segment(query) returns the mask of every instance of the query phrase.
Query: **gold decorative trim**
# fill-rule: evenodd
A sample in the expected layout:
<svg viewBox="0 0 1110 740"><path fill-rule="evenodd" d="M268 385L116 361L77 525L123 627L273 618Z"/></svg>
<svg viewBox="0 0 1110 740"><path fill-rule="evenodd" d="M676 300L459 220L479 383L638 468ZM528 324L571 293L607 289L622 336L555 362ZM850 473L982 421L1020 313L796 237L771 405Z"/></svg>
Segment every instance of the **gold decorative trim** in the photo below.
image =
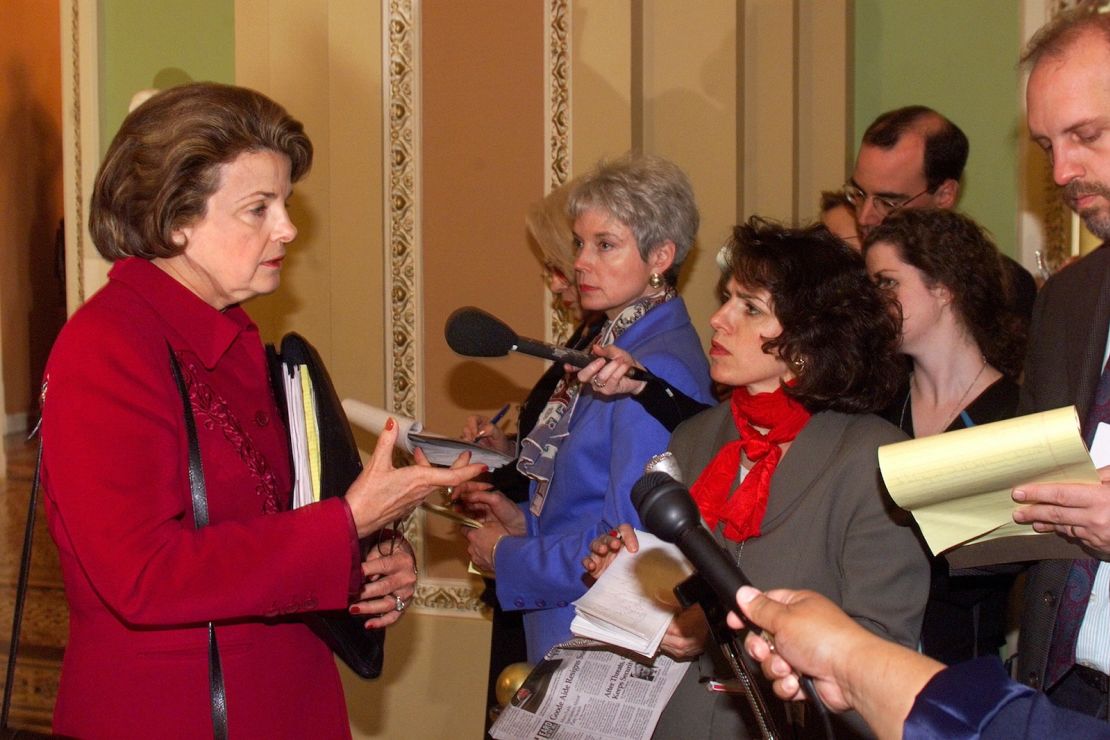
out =
<svg viewBox="0 0 1110 740"><path fill-rule="evenodd" d="M546 193L558 187L570 180L571 162L571 107L570 88L571 66L570 48L571 42L571 9L569 0L549 0L545 7L545 125L544 134L547 145L545 149ZM549 339L561 345L568 340L575 327L574 319L561 304L554 302L548 294L547 306Z"/></svg>
<svg viewBox="0 0 1110 740"><path fill-rule="evenodd" d="M421 211L420 88L420 0L389 0L383 31L383 89L387 92L383 107L385 137L384 172L386 263L386 408L404 416L420 419L423 411L423 394L417 378L422 377L423 357L420 346L422 320L420 238ZM419 580L411 608L418 612L481 618L482 610L478 587L469 580ZM418 511L405 526L404 532L415 551L419 569L425 573L424 513Z"/></svg>
<svg viewBox="0 0 1110 740"><path fill-rule="evenodd" d="M1041 199L1044 204L1043 221L1043 249L1046 263L1051 270L1055 270L1071 256L1071 220L1070 213L1064 203L1053 177L1052 168L1045 157L1039 163ZM1055 0L1046 8L1045 23L1049 22L1058 15L1074 8L1078 4L1073 0Z"/></svg>
<svg viewBox="0 0 1110 740"><path fill-rule="evenodd" d="M73 97L72 116L73 131L77 134L74 139L73 156L74 178L78 186L74 190L74 218L76 227L74 231L74 253L78 265L84 265L84 202L81 184L83 180L81 136L81 123L80 24L79 0L73 0L71 7L70 28L72 55L71 60L71 70L72 78L71 93ZM76 277L77 283L77 301L80 306L85 300L84 269L78 269Z"/></svg>
<svg viewBox="0 0 1110 740"><path fill-rule="evenodd" d="M571 61L570 57L571 29L571 13L569 0L550 0L545 12L546 33L545 38L545 86L546 90L545 113L545 137L548 143L545 165L548 171L548 191L568 182L571 167L570 150L570 131L571 111L570 88Z"/></svg>
<svg viewBox="0 0 1110 740"><path fill-rule="evenodd" d="M72 313L104 282L107 266L95 252L90 256L86 245L90 243L86 222L86 208L99 160L98 79L98 4L75 0L61 0L60 15L62 26L63 165L67 311Z"/></svg>
<svg viewBox="0 0 1110 740"><path fill-rule="evenodd" d="M385 233L387 245L386 336L392 338L387 353L387 408L411 418L418 418L421 411L416 380L421 359L418 346L420 267L418 243L420 227L419 88L419 0L389 0L387 22L383 27L385 56L383 67L388 98L384 107L386 136L385 147Z"/></svg>

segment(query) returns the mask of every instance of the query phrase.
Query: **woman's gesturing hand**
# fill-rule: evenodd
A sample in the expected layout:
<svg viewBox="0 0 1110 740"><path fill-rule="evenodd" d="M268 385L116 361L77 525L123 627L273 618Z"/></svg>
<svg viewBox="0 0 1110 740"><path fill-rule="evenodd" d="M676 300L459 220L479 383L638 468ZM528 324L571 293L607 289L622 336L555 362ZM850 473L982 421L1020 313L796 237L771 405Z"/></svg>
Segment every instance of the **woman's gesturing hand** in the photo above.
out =
<svg viewBox="0 0 1110 740"><path fill-rule="evenodd" d="M418 448L414 454L416 464L401 468L393 468L392 453L398 431L395 423L391 418L380 436L368 464L346 493L346 499L350 507L359 537L363 537L410 513L430 494L443 487L453 487L471 479L487 470L486 465L466 463L467 458L463 458L450 468L433 468Z"/></svg>

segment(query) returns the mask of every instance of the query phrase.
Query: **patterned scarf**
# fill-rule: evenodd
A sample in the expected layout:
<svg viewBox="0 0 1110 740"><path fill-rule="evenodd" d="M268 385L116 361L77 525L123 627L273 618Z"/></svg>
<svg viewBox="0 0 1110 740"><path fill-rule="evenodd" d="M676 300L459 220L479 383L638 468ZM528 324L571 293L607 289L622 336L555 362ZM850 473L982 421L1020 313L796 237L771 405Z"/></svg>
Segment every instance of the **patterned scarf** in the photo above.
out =
<svg viewBox="0 0 1110 740"><path fill-rule="evenodd" d="M782 454L780 445L793 440L812 416L803 406L786 395L781 387L770 393L750 394L742 386L733 391L731 399L732 414L740 435L740 439L728 443L721 448L690 489L708 526L715 531L720 521L724 520L724 535L732 541L741 542L751 537L758 537L767 505L771 480ZM753 465L734 493L730 494L732 484L738 473L741 462L741 450ZM767 434L761 434L755 427L768 428Z"/></svg>
<svg viewBox="0 0 1110 740"><path fill-rule="evenodd" d="M554 461L563 440L569 433L569 426L581 389L576 370L564 375L557 385L532 431L521 443L517 468L521 474L538 481L530 506L532 514L538 517L543 507L554 472ZM593 343L603 347L611 344L638 320L653 308L675 298L677 294L672 287L661 292L638 300L621 311L614 319L606 321Z"/></svg>

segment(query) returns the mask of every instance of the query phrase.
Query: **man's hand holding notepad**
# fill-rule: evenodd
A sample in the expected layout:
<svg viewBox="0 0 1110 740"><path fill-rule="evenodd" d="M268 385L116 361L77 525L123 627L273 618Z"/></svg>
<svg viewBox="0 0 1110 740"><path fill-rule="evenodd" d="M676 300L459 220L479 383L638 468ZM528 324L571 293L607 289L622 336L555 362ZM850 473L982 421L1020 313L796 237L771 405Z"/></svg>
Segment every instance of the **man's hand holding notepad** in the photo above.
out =
<svg viewBox="0 0 1110 740"><path fill-rule="evenodd" d="M1087 557L1080 548L1053 534L1041 535L1030 526L1013 523L1012 512L1019 506L1011 499L1011 489L1020 484L1038 482L1100 483L1098 473L1081 437L1075 407L1068 407L879 447L879 463L886 486L895 502L913 514L933 554L946 553L953 568L995 563L1058 557Z"/></svg>
<svg viewBox="0 0 1110 740"><path fill-rule="evenodd" d="M693 569L675 545L669 544L646 532L636 531L639 547L636 554L622 548L594 585L575 604L577 613L571 625L573 634L620 647L651 657L657 652L659 645L679 606L672 589L692 573Z"/></svg>

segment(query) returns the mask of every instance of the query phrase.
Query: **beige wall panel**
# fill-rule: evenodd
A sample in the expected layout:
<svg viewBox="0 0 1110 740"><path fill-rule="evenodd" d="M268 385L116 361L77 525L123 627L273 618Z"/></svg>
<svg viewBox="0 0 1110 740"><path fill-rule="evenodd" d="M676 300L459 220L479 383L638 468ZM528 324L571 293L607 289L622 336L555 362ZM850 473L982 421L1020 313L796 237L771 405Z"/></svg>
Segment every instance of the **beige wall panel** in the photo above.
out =
<svg viewBox="0 0 1110 740"><path fill-rule="evenodd" d="M330 231L332 209L330 182L332 158L343 155L331 150L331 98L328 81L329 61L329 2L320 0L289 3L276 1L269 3L263 19L256 19L237 6L237 29L256 28L236 38L236 79L239 84L256 88L277 100L303 123L316 148L313 169L307 178L297 185L289 210L299 230L283 269L283 285L277 293L252 301L247 308L267 341L276 341L281 335L294 329L307 337L318 348L327 363L333 359L332 325L334 312L343 301L331 291L330 276L333 269L343 270L341 255L334 255ZM253 57L267 60L266 66L247 61Z"/></svg>
<svg viewBox="0 0 1110 740"><path fill-rule="evenodd" d="M715 287L718 275L714 257L736 220L738 154L737 149L737 4L732 0L707 0L694 4L673 0L657 0L643 3L643 150L672 159L689 173L702 217L698 241L683 270L681 291L702 339L709 337L708 318L717 306Z"/></svg>
<svg viewBox="0 0 1110 740"><path fill-rule="evenodd" d="M330 237L333 260L329 282L332 300L330 373L345 395L376 404L382 404L385 374L383 320L385 302L383 280L385 246L383 232L381 14L377 4L358 0L331 0L329 18L329 65L328 69L330 120Z"/></svg>
<svg viewBox="0 0 1110 740"><path fill-rule="evenodd" d="M537 360L516 355L502 360L468 360L450 351L442 337L447 315L460 306L477 305L506 320L520 335L544 336L544 295L540 264L527 239L523 222L527 206L544 195L544 33L542 4L503 0L469 3L440 1L422 5L423 196L422 200L425 424L434 431L450 434L460 429L468 413L490 414L506 402L520 403L545 367ZM426 571L434 577L465 577L465 553L453 526L432 520L426 535Z"/></svg>
<svg viewBox="0 0 1110 740"><path fill-rule="evenodd" d="M488 621L440 616L410 615L389 629L385 650L385 667L381 677L373 681L363 681L343 667L341 671L346 693L353 737L357 740L364 738L402 738L406 740L441 740L445 738L476 739L482 737L485 705L485 679L490 640Z"/></svg>
<svg viewBox="0 0 1110 740"><path fill-rule="evenodd" d="M798 185L795 212L800 223L819 219L819 197L821 190L837 190L847 177L852 148L851 119L852 106L850 60L849 0L822 0L800 3L798 22Z"/></svg>
<svg viewBox="0 0 1110 740"><path fill-rule="evenodd" d="M632 3L627 0L571 0L571 71L572 175L580 175L596 164L599 159L619 155L632 147L633 118L641 113L632 109L632 43Z"/></svg>
<svg viewBox="0 0 1110 740"><path fill-rule="evenodd" d="M747 0L744 4L744 100L745 120L744 128L743 197L741 218L758 215L786 221L794 220L796 165L798 154L795 150L795 53L794 44L795 16L794 3L781 0Z"/></svg>
<svg viewBox="0 0 1110 740"><path fill-rule="evenodd" d="M308 177L296 186L291 208L299 233L284 270L282 289L275 295L253 301L248 308L269 341L293 329L305 335L322 353L341 397L349 396L381 404L384 396L382 187L381 14L378 5L350 0L285 3L266 0L239 0L236 5L236 78L239 83L262 90L286 106L304 124L315 145L314 166Z"/></svg>

